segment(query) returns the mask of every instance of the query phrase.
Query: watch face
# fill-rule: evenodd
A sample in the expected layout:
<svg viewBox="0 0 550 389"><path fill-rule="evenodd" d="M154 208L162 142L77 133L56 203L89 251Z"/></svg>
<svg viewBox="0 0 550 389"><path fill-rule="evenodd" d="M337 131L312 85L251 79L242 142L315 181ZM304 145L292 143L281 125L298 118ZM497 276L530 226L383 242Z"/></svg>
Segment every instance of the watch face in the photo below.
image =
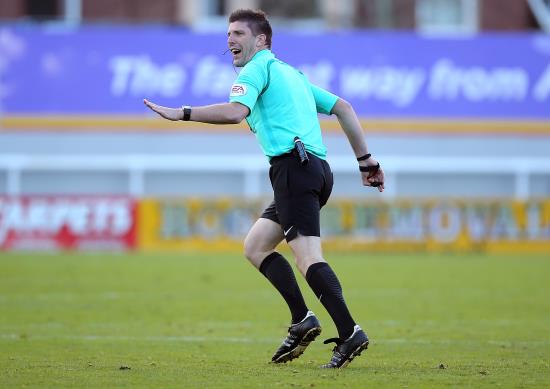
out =
<svg viewBox="0 0 550 389"><path fill-rule="evenodd" d="M184 106L183 109L184 117L183 115L183 120L185 121L189 121L190 119L191 111L191 107L189 106Z"/></svg>

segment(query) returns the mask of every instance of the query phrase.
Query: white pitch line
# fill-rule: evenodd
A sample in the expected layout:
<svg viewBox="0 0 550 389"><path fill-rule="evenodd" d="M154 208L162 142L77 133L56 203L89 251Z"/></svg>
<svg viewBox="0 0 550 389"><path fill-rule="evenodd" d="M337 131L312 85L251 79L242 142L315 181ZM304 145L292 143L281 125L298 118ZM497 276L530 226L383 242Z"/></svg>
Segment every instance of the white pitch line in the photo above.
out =
<svg viewBox="0 0 550 389"><path fill-rule="evenodd" d="M189 343L200 342L245 343L275 343L280 342L282 338L223 337L199 336L127 336L105 335L22 335L5 333L0 335L0 339L5 340L51 340L55 339L68 340L99 341L138 341L161 342L185 342ZM491 340L481 341L450 339L441 339L437 340L423 339L388 338L384 339L371 340L371 344L410 344L433 345L465 344L470 345L483 343L492 345L503 346L521 346L550 345L550 339L515 341L509 341Z"/></svg>

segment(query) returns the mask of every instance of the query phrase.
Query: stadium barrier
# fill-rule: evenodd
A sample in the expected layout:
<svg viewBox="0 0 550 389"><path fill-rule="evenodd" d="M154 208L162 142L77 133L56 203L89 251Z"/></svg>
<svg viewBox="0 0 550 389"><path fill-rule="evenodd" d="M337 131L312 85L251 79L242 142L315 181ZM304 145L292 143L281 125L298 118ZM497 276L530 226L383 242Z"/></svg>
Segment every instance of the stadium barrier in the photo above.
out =
<svg viewBox="0 0 550 389"><path fill-rule="evenodd" d="M123 196L100 196L65 195L47 196L34 195L30 196L0 196L0 250L129 250L138 249L147 251L202 250L242 250L242 240L269 200L223 199L179 199L155 198L135 199ZM534 252L550 253L550 199L512 200L461 200L457 199L407 200L400 199L380 200L350 200L336 199L329 202L322 212L322 233L325 248L352 251L408 252L412 251L435 252L443 251L458 252L472 251L493 253Z"/></svg>
<svg viewBox="0 0 550 389"><path fill-rule="evenodd" d="M137 201L127 196L86 196L82 195L62 196L55 195L45 196L0 196L0 250L128 250L136 248Z"/></svg>
<svg viewBox="0 0 550 389"><path fill-rule="evenodd" d="M472 251L493 253L530 252L550 253L550 200L462 200L454 199L368 201L367 200L331 200L322 211L322 233L325 248L352 251L408 252L413 251L435 252L442 251L463 252ZM202 249L216 250L241 249L243 238L268 201L249 201L233 199L206 200L202 199L145 199L140 202L138 216L138 246L144 250L169 250Z"/></svg>
<svg viewBox="0 0 550 389"><path fill-rule="evenodd" d="M262 156L153 155L90 156L84 155L1 155L0 160L0 188L6 195L0 195L0 248L7 250L19 249L132 250L241 249L243 237L270 199L261 188L267 163ZM405 157L383 157L388 189L382 196L367 190L368 197L334 196L321 213L325 247L346 250L393 251L411 251L550 252L550 200L545 195L538 198L531 193L531 177L550 174L550 158L429 158ZM420 177L420 172L458 178L472 174L510 176L513 193L507 197L486 196L482 197L437 195L437 182L431 182L431 198L399 196L400 177ZM240 174L242 187L238 196L223 198L193 195L152 196L146 192L148 176L166 172L188 172L215 178L212 174ZM81 195L82 189L71 179L77 176L86 183L89 174L114 172L125 174L127 187L119 195L96 193ZM73 173L68 180L73 191L58 192L54 182L42 183L42 195L25 189L33 186L24 180L49 173ZM354 161L346 157L330 158L335 173L357 174Z"/></svg>
<svg viewBox="0 0 550 389"><path fill-rule="evenodd" d="M92 193L118 193L140 198L150 195L151 177L161 173L191 173L202 176L205 182L219 179L231 174L238 178L234 188L236 196L252 198L270 194L270 190L265 181L267 165L265 158L259 155L210 155L206 154L188 155L157 155L135 154L113 155L43 155L5 154L0 156L0 193L11 195L42 193L57 194L51 182L45 182L38 188L23 180L50 173L56 173L62 178L65 173L69 179L82 178L96 174L119 174L116 188L104 187L101 192L92 186L86 189ZM550 158L488 157L401 157L380 155L386 175L387 187L383 197L390 198L410 195L402 191L402 183L412 177L420 183L423 178L431 183L427 195L431 197L447 197L448 193L444 190L450 176L456 182L454 196L467 197L490 197L501 196L523 199L547 195L546 185L550 182ZM357 174L356 162L348 156L330 156L329 161L335 174ZM493 177L503 177L505 186L492 192L487 180ZM474 175L481 177L484 188L463 188L468 184L468 178ZM172 194L176 196L204 195L196 185L189 184L193 191ZM83 193L83 188L77 188L73 185L67 189L68 193ZM541 190L533 192L535 179L539 179ZM216 187L216 193L220 194L220 189ZM26 186L35 190L25 190Z"/></svg>

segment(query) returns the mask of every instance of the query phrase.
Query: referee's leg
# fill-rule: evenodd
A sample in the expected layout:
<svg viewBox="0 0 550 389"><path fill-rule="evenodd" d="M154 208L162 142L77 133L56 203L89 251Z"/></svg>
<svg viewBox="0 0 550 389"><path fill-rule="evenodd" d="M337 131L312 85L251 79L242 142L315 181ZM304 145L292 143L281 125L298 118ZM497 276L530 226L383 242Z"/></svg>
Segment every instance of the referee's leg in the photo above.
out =
<svg viewBox="0 0 550 389"><path fill-rule="evenodd" d="M266 218L259 218L249 232L245 239L244 246L245 255L250 262L267 278L278 291L285 300L290 310L292 323L297 323L301 321L306 317L308 310L291 266L285 258L279 253L275 251L276 246L283 240L284 236L283 231L280 225L274 221Z"/></svg>
<svg viewBox="0 0 550 389"><path fill-rule="evenodd" d="M244 241L244 253L246 258L259 270L264 259L274 252L276 247L284 238L283 230L279 224L271 220L264 218L259 218L252 227L248 233Z"/></svg>
<svg viewBox="0 0 550 389"><path fill-rule="evenodd" d="M321 238L317 236L306 236L298 235L297 237L289 242L288 243L292 250L296 260L297 267L303 276L306 277L308 268L315 263L326 262L323 257L322 251Z"/></svg>
<svg viewBox="0 0 550 389"><path fill-rule="evenodd" d="M344 299L341 285L336 275L327 262L323 259L320 236L307 236L299 235L288 243L292 250L298 267L313 291L330 315L336 325L340 339L346 339L353 334L356 324L349 311Z"/></svg>
<svg viewBox="0 0 550 389"><path fill-rule="evenodd" d="M310 343L321 333L321 327L315 315L308 310L297 282L292 268L288 262L282 255L275 251L276 246L283 240L284 236L281 226L273 220L262 217L253 225L244 242L245 255L254 266L266 277L279 292L288 305L291 315L291 324L288 335L272 357L272 363L285 363L299 357ZM269 211L263 213L269 215Z"/></svg>

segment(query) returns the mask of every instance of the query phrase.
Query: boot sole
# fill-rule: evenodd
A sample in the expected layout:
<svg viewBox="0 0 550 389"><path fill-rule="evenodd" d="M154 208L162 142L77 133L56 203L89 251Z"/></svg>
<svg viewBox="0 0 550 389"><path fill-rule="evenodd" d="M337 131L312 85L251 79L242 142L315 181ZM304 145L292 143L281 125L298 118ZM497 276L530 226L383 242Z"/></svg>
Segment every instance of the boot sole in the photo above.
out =
<svg viewBox="0 0 550 389"><path fill-rule="evenodd" d="M354 350L349 357L339 368L345 368L356 356L360 356L362 352L363 351L367 349L369 344L369 343L368 339L367 341L363 343Z"/></svg>
<svg viewBox="0 0 550 389"><path fill-rule="evenodd" d="M305 350L309 345L313 341L320 335L322 330L321 327L316 327L309 330L302 339L298 345L293 349L277 358L276 360L272 361L272 363L285 363L297 358L302 355Z"/></svg>

